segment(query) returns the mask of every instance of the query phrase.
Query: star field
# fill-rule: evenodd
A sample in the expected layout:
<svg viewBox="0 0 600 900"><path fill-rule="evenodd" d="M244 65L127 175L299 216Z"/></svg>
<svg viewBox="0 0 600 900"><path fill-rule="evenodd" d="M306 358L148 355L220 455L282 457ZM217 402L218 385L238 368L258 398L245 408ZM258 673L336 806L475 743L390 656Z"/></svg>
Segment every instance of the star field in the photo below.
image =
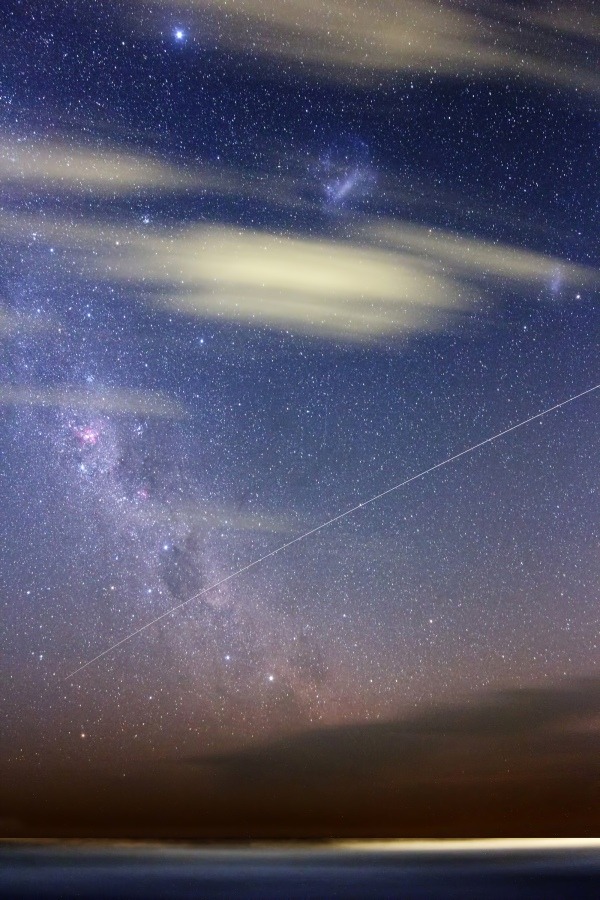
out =
<svg viewBox="0 0 600 900"><path fill-rule="evenodd" d="M591 3L568 24L557 4L488 4L489 42L474 4L417 1L407 22L347 0L342 20L300 1L277 8L252 0L231 9L218 2L64 3L8 0L0 13L4 49L0 77L0 509L3 779L42 786L67 768L85 783L100 771L144 785L157 765L233 752L321 729L388 721L450 703L473 703L492 690L532 690L598 674L599 395L591 394L344 519L198 598L67 680L66 675L130 633L295 536L483 439L599 382L598 337L600 330L598 43ZM10 815L28 824L15 790Z"/></svg>

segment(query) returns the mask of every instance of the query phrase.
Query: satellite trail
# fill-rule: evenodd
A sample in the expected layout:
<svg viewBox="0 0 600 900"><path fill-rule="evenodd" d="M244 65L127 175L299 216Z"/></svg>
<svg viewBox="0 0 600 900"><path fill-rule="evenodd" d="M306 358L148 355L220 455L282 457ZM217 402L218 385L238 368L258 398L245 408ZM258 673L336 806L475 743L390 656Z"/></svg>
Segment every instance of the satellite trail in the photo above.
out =
<svg viewBox="0 0 600 900"><path fill-rule="evenodd" d="M135 630L84 663L64 678L68 680L108 654L152 626L208 593L295 544L324 529L336 522L373 503L411 483L506 435L567 405L582 397L592 393L600 388L599 383L511 426L447 458L424 470L340 513L256 559L225 577L191 596Z"/></svg>

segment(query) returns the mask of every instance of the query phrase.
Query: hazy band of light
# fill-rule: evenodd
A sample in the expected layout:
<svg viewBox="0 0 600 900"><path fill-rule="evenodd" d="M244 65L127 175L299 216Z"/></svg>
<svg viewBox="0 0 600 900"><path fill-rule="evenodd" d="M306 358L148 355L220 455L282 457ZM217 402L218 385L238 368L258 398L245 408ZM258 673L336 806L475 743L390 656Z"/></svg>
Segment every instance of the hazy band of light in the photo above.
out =
<svg viewBox="0 0 600 900"><path fill-rule="evenodd" d="M173 607L129 634L77 668L65 677L65 681L70 679L93 663L158 622L215 589L264 561L278 554L287 548L322 530L330 525L375 502L397 490L466 455L558 409L599 389L600 383L593 386L515 424L457 453L350 508L283 544L246 565Z"/></svg>
<svg viewBox="0 0 600 900"><path fill-rule="evenodd" d="M464 277L477 280L493 278L518 282L524 285L531 284L547 285L548 281L559 271L562 281L568 284L596 288L600 282L600 273L594 268L553 257L534 251L453 232L446 229L415 225L411 223L391 220L371 221L366 227L365 232L371 242L388 248L417 255L442 271L451 271L456 279Z"/></svg>
<svg viewBox="0 0 600 900"><path fill-rule="evenodd" d="M570 4L567 12L551 8L527 9L525 4L514 6L503 0L458 3L453 0L329 0L317 3L306 0L288 0L274 3L269 0L165 0L138 0L143 16L124 4L127 16L133 16L142 30L159 33L166 10L174 10L189 22L189 41L202 47L207 20L216 23L218 42L239 52L280 60L297 66L303 75L377 86L384 77L404 72L414 76L465 76L469 78L512 77L599 94L600 78L592 62L598 47L599 19L591 0ZM541 47L537 33L544 28L545 43ZM581 45L584 52L574 53L574 41ZM147 13L154 6L154 16Z"/></svg>
<svg viewBox="0 0 600 900"><path fill-rule="evenodd" d="M186 523L188 527L206 526L216 528L226 527L232 531L289 534L298 529L300 523L298 517L280 516L269 510L251 510L243 511L230 506L210 505L206 503L183 504L148 503L138 510L141 519L149 515L153 521L178 522Z"/></svg>
<svg viewBox="0 0 600 900"><path fill-rule="evenodd" d="M4 337L23 332L36 332L48 330L53 326L49 319L44 319L31 315L27 315L8 309L0 304L0 337Z"/></svg>
<svg viewBox="0 0 600 900"><path fill-rule="evenodd" d="M101 195L123 196L133 191L183 190L189 188L213 187L218 184L217 173L208 173L197 166L192 169L171 165L148 154L128 152L107 144L92 148L58 140L24 140L0 133L0 180L5 184L19 184L23 186L49 189L74 190Z"/></svg>
<svg viewBox="0 0 600 900"><path fill-rule="evenodd" d="M319 240L300 235L284 236L252 229L235 229L221 225L149 229L114 223L101 224L63 219L47 220L38 215L0 213L0 233L13 243L43 241L66 253L49 254L55 265L66 265L79 277L135 284L150 305L194 318L239 322L317 337L357 342L438 330L476 309L482 282L501 290L506 281L549 292L555 278L578 294L583 287L595 290L600 281L599 270L543 254L456 234L446 230L413 226L407 223L365 221L349 241Z"/></svg>
<svg viewBox="0 0 600 900"><path fill-rule="evenodd" d="M40 386L0 384L0 405L12 405L50 408L54 407L86 411L91 410L115 414L128 414L137 416L176 419L184 418L187 414L184 408L171 398L157 392L135 390L103 388L99 391L88 390L66 386L44 387Z"/></svg>
<svg viewBox="0 0 600 900"><path fill-rule="evenodd" d="M281 856L293 854L327 857L339 852L364 853L385 853L406 854L419 853L437 855L447 853L515 852L597 850L600 846L600 838L593 837L446 839L415 840L402 838L353 840L345 839L323 843L297 842L293 840L275 844L254 839L251 845L232 843L225 846L217 844L207 847L166 844L157 840L82 838L18 838L2 837L2 843L7 845L76 847L125 850L128 854L167 854L182 857L200 858L218 853L255 856L257 852Z"/></svg>
<svg viewBox="0 0 600 900"><path fill-rule="evenodd" d="M382 852L421 852L425 853L456 852L506 851L555 850L570 850L600 847L600 838L560 838L504 838L492 839L436 840L369 840L355 841L351 840L337 842L333 845L337 850L353 852L359 851Z"/></svg>

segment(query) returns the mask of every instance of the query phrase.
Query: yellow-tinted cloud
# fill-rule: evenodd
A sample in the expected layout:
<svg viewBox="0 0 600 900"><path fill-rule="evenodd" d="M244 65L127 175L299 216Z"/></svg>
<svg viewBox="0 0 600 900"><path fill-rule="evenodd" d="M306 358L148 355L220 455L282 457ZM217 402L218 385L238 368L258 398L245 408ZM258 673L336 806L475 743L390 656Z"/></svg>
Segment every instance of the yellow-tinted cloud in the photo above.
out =
<svg viewBox="0 0 600 900"><path fill-rule="evenodd" d="M136 189L183 188L193 182L193 178L184 171L172 167L148 156L136 155L105 146L95 149L74 145L70 142L21 140L3 135L0 139L0 179L5 182L21 182L36 181L47 187L54 185L63 188L89 189L99 193L110 193Z"/></svg>
<svg viewBox="0 0 600 900"><path fill-rule="evenodd" d="M597 286L600 282L600 274L597 270L538 253L455 233L445 230L409 225L388 220L382 223L374 223L367 229L370 239L390 248L396 248L400 251L419 254L433 266L452 272L455 278L491 278L511 280L525 284L530 283L545 284L559 272L562 283L570 283L576 286Z"/></svg>
<svg viewBox="0 0 600 900"><path fill-rule="evenodd" d="M415 256L353 243L286 237L252 231L211 227L181 232L166 245L160 240L136 247L130 258L118 262L115 268L127 277L131 263L136 271L143 272L147 284L179 286L177 293L160 292L162 302L189 314L262 324L317 335L359 338L436 327L443 313L464 308L466 300L452 280L433 272L428 263Z"/></svg>
<svg viewBox="0 0 600 900"><path fill-rule="evenodd" d="M135 229L56 220L49 222L38 216L0 216L0 230L17 240L29 240L32 235L71 251L71 268L79 266L82 275L137 283L152 302L194 316L268 326L312 335L364 341L384 335L439 328L449 314L468 307L469 290L433 267L417 255L351 243L295 237L283 237L258 231L211 226L170 229Z"/></svg>
<svg viewBox="0 0 600 900"><path fill-rule="evenodd" d="M51 329L53 325L48 318L36 317L32 315L25 315L3 307L0 304L0 337L23 332L29 332L47 330Z"/></svg>
<svg viewBox="0 0 600 900"><path fill-rule="evenodd" d="M162 505L155 503L146 503L138 508L137 512L140 517L148 516L155 522L160 520L174 524L184 524L188 529L204 528L217 528L229 531L233 531L288 535L297 533L309 526L297 516L287 516L260 509L238 509L234 507L223 507L208 503L191 503L176 505Z"/></svg>
<svg viewBox="0 0 600 900"><path fill-rule="evenodd" d="M249 198L287 205L300 205L294 180L278 171L271 172L268 177L261 173L244 173L229 166L200 163L173 165L147 153L126 151L105 142L91 147L70 140L46 139L21 139L0 133L0 184L17 185L22 191L68 191L95 195L99 199L123 196L133 193L170 193L174 195L191 191L196 193Z"/></svg>
<svg viewBox="0 0 600 900"><path fill-rule="evenodd" d="M286 236L246 229L234 229L216 225L155 229L141 229L62 221L14 215L0 217L0 231L19 242L33 235L69 252L70 269L89 279L104 278L134 285L155 306L202 318L267 326L280 330L351 341L365 341L440 328L473 307L484 288L499 287L507 280L524 287L547 286L555 278L574 287L599 286L599 271L534 252L437 229L431 229L390 221L366 221L351 242Z"/></svg>
<svg viewBox="0 0 600 900"><path fill-rule="evenodd" d="M160 393L118 388L104 388L95 391L65 386L46 387L38 386L0 384L0 405L9 405L43 407L59 407L74 410L94 411L119 415L123 414L144 417L152 417L178 419L185 417L186 412L182 406L170 398Z"/></svg>
<svg viewBox="0 0 600 900"><path fill-rule="evenodd" d="M280 2L264 0L155 0L154 6L175 8L180 19L187 21L196 12L199 26L207 14L218 22L219 39L237 49L292 62L313 73L360 82L401 71L418 74L469 75L510 74L595 92L600 91L600 79L592 52L587 59L573 47L573 37L597 48L600 34L600 16L591 1L569 4L568 10L556 10L549 2L536 11L513 7L502 0L457 3L453 0L287 0ZM151 19L144 15L145 27Z"/></svg>

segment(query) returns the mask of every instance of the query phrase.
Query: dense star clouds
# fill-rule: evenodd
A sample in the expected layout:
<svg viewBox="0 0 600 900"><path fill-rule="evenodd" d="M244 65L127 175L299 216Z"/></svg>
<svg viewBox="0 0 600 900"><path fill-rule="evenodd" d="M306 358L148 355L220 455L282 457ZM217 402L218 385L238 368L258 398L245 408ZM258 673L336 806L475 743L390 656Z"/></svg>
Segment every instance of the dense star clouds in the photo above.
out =
<svg viewBox="0 0 600 900"><path fill-rule="evenodd" d="M590 797L598 730L598 392L587 396L366 507L204 594L67 679L84 662L235 571L341 512L503 429L599 383L600 284L598 19L593 4L433 3L294 3L138 2L127 4L8 0L0 12L4 46L0 78L0 600L2 604L2 830L8 834L94 834L379 833L402 833L430 833L463 793L469 798L458 831L595 830L593 804L561 813L563 797ZM520 799L514 823L503 806L482 819L476 796L492 798L499 783L547 811L544 827ZM451 726L457 731L431 763L441 776L416 764ZM497 703L509 710L490 738ZM531 710L531 732L520 725L522 704ZM338 757L346 764L331 782Z"/></svg>

